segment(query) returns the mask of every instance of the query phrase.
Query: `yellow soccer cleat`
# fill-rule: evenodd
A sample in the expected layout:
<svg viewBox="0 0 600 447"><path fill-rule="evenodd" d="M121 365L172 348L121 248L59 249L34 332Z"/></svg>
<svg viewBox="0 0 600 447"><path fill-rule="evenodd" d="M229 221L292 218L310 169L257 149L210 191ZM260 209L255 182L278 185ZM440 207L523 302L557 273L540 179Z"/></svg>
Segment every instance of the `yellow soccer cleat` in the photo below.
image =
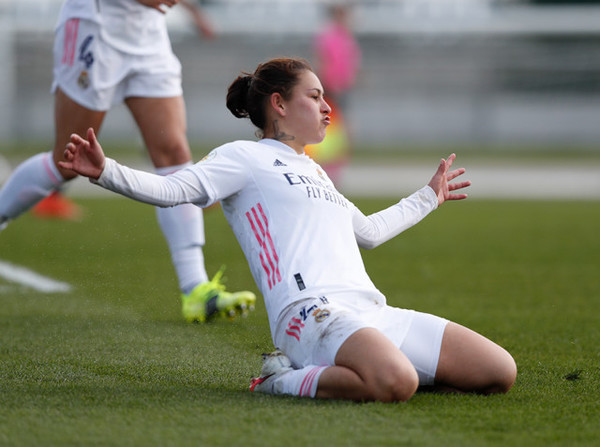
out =
<svg viewBox="0 0 600 447"><path fill-rule="evenodd" d="M220 282L225 268L221 268L210 281L198 285L188 294L182 294L182 311L184 318L187 322L194 322L203 323L218 316L223 316L232 319L238 314L244 316L254 309L256 298L255 294L249 291L229 292L225 290L225 286Z"/></svg>

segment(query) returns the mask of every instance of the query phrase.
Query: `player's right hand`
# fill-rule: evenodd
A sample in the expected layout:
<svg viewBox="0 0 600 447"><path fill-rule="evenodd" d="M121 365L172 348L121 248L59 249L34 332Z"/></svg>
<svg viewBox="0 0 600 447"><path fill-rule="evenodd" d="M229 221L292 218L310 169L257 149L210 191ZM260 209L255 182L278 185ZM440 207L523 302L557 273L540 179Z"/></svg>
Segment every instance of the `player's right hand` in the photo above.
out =
<svg viewBox="0 0 600 447"><path fill-rule="evenodd" d="M87 132L87 140L75 133L71 135L71 140L67 145L64 154L65 161L60 161L59 166L66 169L69 169L79 174L89 178L98 179L104 170L105 162L105 156L92 128L89 128Z"/></svg>

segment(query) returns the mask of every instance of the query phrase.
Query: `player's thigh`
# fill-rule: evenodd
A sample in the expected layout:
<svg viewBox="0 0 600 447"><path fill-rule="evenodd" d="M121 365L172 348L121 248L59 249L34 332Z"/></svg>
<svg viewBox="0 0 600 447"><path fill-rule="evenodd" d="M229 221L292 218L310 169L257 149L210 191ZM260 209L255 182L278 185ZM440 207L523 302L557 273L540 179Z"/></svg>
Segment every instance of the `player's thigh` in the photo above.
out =
<svg viewBox="0 0 600 447"><path fill-rule="evenodd" d="M54 110L55 132L55 138L53 156L55 163L64 159L64 151L67 144L70 140L70 136L74 133L85 136L88 128L92 127L97 133L107 112L91 110L83 106L76 102L68 96L59 88L55 92ZM70 178L74 176L71 171L65 172L61 172L65 178Z"/></svg>
<svg viewBox="0 0 600 447"><path fill-rule="evenodd" d="M435 383L439 385L467 392L506 392L511 388L516 377L516 366L512 357L505 349L483 336L465 327L449 321L444 332Z"/></svg>
<svg viewBox="0 0 600 447"><path fill-rule="evenodd" d="M342 344L335 357L335 365L346 367L357 373L366 383L372 386L389 390L393 388L405 396L400 400L407 400L416 390L419 383L417 372L408 358L391 340L378 330L369 326L354 333Z"/></svg>
<svg viewBox="0 0 600 447"><path fill-rule="evenodd" d="M191 155L186 135L186 125L185 104L182 96L153 98L145 97L128 97L125 102L132 114L141 132L153 164L157 167L161 167L179 165L191 161Z"/></svg>

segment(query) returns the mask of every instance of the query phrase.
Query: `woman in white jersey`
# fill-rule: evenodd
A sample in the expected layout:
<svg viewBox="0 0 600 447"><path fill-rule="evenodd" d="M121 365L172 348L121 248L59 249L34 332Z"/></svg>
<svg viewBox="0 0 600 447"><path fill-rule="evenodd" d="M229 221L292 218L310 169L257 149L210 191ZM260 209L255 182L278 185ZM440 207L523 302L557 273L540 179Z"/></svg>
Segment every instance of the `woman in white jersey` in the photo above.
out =
<svg viewBox="0 0 600 447"><path fill-rule="evenodd" d="M260 141L237 141L215 148L203 161L165 177L129 169L104 156L91 128L84 138L73 134L61 166L86 176L106 188L143 202L166 207L190 202L202 207L221 201L226 216L244 252L267 309L273 341L280 350L266 356L261 375L252 381L252 391L324 398L389 401L406 401L420 386L465 392L495 393L509 391L516 377L516 366L511 356L501 347L473 331L436 316L387 306L385 298L375 287L365 271L358 247L373 248L417 223L446 200L465 199L466 195L453 192L469 185L469 181L448 183L463 173L464 169L450 170L455 155L442 161L428 185L391 207L367 217L338 192L319 166L303 153L306 145L320 142L325 136L331 110L323 98L323 86L306 61L298 59L274 59L258 66L254 73L239 76L228 89L227 106L236 117L248 117L263 135Z"/></svg>
<svg viewBox="0 0 600 447"><path fill-rule="evenodd" d="M54 76L52 90L55 95L55 133L54 150L31 157L17 168L0 191L0 229L48 196L55 197L54 193L75 177L75 173L58 166L71 133L82 133L91 127L99 131L107 112L113 105L124 102L133 116L142 135L157 174L166 175L191 164L191 155L186 135L186 117L181 85L181 65L171 49L163 8L174 6L180 0L64 0L55 32L54 51ZM202 248L205 242L202 209L188 204L168 209L157 209L157 218L168 244L181 289L182 313L187 321L204 321L211 316L223 313L243 312L253 304L255 297L251 292L228 293L219 282L220 272L209 282L205 268ZM186 4L201 32L208 37L212 37L213 29L198 10Z"/></svg>

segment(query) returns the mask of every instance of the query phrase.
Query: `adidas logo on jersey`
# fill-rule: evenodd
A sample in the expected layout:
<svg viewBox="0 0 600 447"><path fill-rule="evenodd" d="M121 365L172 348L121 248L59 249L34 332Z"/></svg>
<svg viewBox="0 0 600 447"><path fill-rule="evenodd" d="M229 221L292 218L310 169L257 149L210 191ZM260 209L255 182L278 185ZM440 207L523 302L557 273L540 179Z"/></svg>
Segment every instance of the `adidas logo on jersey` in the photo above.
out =
<svg viewBox="0 0 600 447"><path fill-rule="evenodd" d="M273 166L278 167L283 166L287 166L286 164L282 162L278 159L276 159L273 164Z"/></svg>

